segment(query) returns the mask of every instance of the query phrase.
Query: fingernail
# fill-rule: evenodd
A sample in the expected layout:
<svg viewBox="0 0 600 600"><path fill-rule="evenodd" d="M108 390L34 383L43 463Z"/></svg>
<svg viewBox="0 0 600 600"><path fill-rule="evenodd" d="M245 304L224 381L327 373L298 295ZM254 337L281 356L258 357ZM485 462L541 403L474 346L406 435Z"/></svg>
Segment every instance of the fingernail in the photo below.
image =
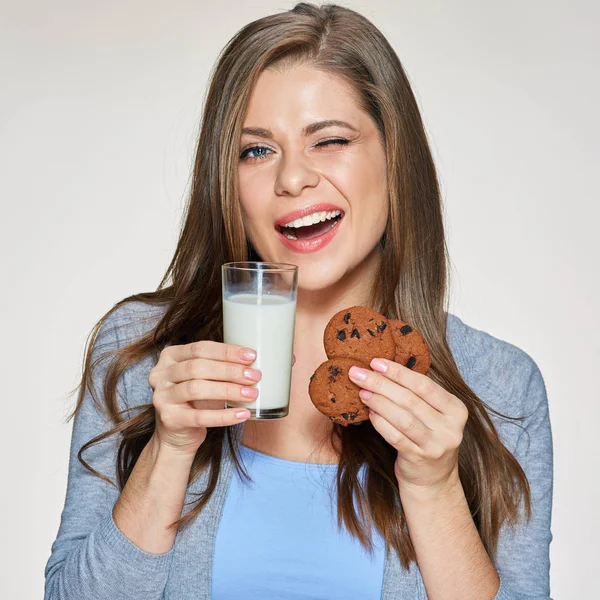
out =
<svg viewBox="0 0 600 600"><path fill-rule="evenodd" d="M247 360L255 360L256 358L256 353L257 352L252 349L246 348L242 348L239 352L240 355L242 359Z"/></svg>
<svg viewBox="0 0 600 600"><path fill-rule="evenodd" d="M387 372L388 368L388 364L380 359L375 358L371 361L370 365L373 369L374 370L383 373Z"/></svg>
<svg viewBox="0 0 600 600"><path fill-rule="evenodd" d="M250 398L254 398L254 399L258 396L258 392L257 388L249 387L242 387L241 390L241 394L243 397Z"/></svg>
<svg viewBox="0 0 600 600"><path fill-rule="evenodd" d="M361 389L359 392L359 396L364 400L369 400L373 395L374 394L370 391L365 389Z"/></svg>
<svg viewBox="0 0 600 600"><path fill-rule="evenodd" d="M351 379L354 379L358 381L363 381L365 380L367 375L365 370L354 366L349 370L349 375Z"/></svg>
<svg viewBox="0 0 600 600"><path fill-rule="evenodd" d="M246 368L243 370L243 374L245 378L255 381L259 381L261 377L261 372L258 370L250 368Z"/></svg>
<svg viewBox="0 0 600 600"><path fill-rule="evenodd" d="M246 418L250 417L250 411L246 410L241 410L235 413L237 418L240 419Z"/></svg>

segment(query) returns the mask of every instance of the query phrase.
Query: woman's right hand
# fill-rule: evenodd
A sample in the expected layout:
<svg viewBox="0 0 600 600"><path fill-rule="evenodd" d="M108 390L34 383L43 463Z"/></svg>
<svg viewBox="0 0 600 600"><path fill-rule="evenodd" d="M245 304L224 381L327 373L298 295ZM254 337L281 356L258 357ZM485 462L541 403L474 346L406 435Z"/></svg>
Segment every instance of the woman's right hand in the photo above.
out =
<svg viewBox="0 0 600 600"><path fill-rule="evenodd" d="M148 381L153 391L152 401L156 414L155 438L160 446L165 446L185 454L194 454L207 437L207 428L233 425L245 421L250 415L249 410L241 408L224 408L224 403L251 402L257 399L258 390L251 386L262 378L260 371L247 367L255 360L256 354L253 350L235 345L209 341L197 341L189 344L168 346L161 351L158 362L150 371Z"/></svg>

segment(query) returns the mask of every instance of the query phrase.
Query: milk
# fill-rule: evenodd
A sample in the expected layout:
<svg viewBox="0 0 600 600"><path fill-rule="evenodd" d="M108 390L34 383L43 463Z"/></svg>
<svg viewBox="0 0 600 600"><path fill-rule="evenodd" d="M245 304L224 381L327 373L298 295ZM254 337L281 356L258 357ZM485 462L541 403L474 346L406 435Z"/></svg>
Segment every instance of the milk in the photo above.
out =
<svg viewBox="0 0 600 600"><path fill-rule="evenodd" d="M241 407L250 409L252 417L273 418L283 417L288 414L290 389L296 302L284 296L272 295L258 295L247 293L231 294L223 299L223 314L224 342L255 349L258 357L251 366L262 371L262 378L256 385L259 391L257 400L245 403L237 402L228 407Z"/></svg>

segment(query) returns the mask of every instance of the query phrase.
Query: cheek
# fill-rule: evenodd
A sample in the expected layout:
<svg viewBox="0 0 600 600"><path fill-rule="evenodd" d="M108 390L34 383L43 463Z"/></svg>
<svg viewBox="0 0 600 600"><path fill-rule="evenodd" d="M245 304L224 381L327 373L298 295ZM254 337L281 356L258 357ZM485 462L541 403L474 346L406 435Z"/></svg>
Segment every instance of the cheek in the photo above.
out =
<svg viewBox="0 0 600 600"><path fill-rule="evenodd" d="M266 173L254 172L240 170L238 174L238 182L239 198L245 224L248 229L254 229L261 225L261 221L264 221L264 216L269 207L269 200L271 196L269 192L267 177Z"/></svg>
<svg viewBox="0 0 600 600"><path fill-rule="evenodd" d="M354 156L354 160L348 161L344 164L339 164L332 174L332 180L347 200L351 210L351 215L353 223L385 224L387 220L388 204L387 195L387 180L384 156L370 157L365 154Z"/></svg>

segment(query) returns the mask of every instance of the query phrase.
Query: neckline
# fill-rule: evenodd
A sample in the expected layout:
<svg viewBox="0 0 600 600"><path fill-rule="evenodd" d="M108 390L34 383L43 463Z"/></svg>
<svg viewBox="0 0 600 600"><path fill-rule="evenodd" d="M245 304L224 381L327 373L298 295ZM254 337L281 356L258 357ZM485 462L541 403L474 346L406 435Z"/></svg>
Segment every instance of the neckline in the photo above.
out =
<svg viewBox="0 0 600 600"><path fill-rule="evenodd" d="M299 469L337 469L339 464L335 463L313 463L294 461L273 456L253 449L241 443L240 444L240 451L244 454L255 457L264 462L267 462L279 467Z"/></svg>

